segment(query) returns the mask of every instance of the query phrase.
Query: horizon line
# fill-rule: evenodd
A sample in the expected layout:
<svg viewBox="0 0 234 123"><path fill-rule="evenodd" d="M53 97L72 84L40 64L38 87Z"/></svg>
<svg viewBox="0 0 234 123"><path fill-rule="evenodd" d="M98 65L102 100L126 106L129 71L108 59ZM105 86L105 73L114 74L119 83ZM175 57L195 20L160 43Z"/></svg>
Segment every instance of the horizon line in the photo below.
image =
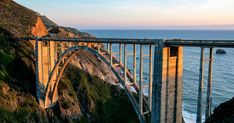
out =
<svg viewBox="0 0 234 123"><path fill-rule="evenodd" d="M213 31L211 30L216 31L217 29L217 31L221 30L219 31L226 31L224 30L230 31L234 31L234 28L226 28L228 29L222 28L212 28L214 29L210 28L76 28L75 26L76 29L81 30L199 30L197 31L201 30L208 31Z"/></svg>
<svg viewBox="0 0 234 123"><path fill-rule="evenodd" d="M143 27L138 26L140 27L135 26L131 27L123 27L125 26L119 27L109 27L105 26L101 27L102 26L90 27L81 27L77 25L76 26L72 25L70 25L70 26L83 30L234 30L234 24L229 24L225 25L188 25L188 26L186 25L182 26L184 25L178 26L157 26L147 27L147 26L145 27L141 26Z"/></svg>

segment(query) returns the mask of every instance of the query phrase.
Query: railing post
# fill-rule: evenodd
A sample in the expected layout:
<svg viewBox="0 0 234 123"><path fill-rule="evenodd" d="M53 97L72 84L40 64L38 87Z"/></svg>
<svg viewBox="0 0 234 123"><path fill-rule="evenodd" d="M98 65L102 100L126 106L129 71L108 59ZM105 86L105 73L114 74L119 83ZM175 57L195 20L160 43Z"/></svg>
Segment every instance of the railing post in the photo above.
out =
<svg viewBox="0 0 234 123"><path fill-rule="evenodd" d="M107 45L107 51L109 54L109 43L105 44Z"/></svg>
<svg viewBox="0 0 234 123"><path fill-rule="evenodd" d="M122 65L122 44L120 42L119 47L119 64Z"/></svg>
<svg viewBox="0 0 234 123"><path fill-rule="evenodd" d="M110 54L110 59L111 67L113 65L112 54L112 43L110 43L110 50L109 48L110 52L109 50Z"/></svg>
<svg viewBox="0 0 234 123"><path fill-rule="evenodd" d="M149 93L148 91L149 95L148 99L149 97L148 102L148 103L150 111L151 111L152 107L152 83L153 79L152 76L153 78L152 72L153 68L152 64L153 54L153 49L151 44L149 50L150 50L149 61Z"/></svg>
<svg viewBox="0 0 234 123"><path fill-rule="evenodd" d="M199 79L198 94L197 109L197 117L196 121L197 123L201 123L202 121L202 105L203 89L204 73L204 49L202 46L201 50L200 63L199 75Z"/></svg>
<svg viewBox="0 0 234 123"><path fill-rule="evenodd" d="M51 61L50 63L51 59L50 50L51 49L50 46L50 41L48 41L47 46L47 55L48 69L48 76L49 76L51 71L50 66L51 68ZM47 81L48 81L48 80L47 79Z"/></svg>
<svg viewBox="0 0 234 123"><path fill-rule="evenodd" d="M44 44L43 43L45 42L41 41L41 70L42 72L40 73L44 73L44 61L43 56L44 58L43 51L43 46ZM41 74L42 78L42 82L44 85L44 74Z"/></svg>
<svg viewBox="0 0 234 123"><path fill-rule="evenodd" d="M134 51L133 61L134 59L133 63L134 61L133 68L134 66L133 75L134 75L133 78L135 84L137 84L136 79L136 44L133 45L134 50L133 53Z"/></svg>
<svg viewBox="0 0 234 123"><path fill-rule="evenodd" d="M143 80L143 47L144 46L140 45L140 71L139 76L140 74L139 78L140 76L139 85L139 110L142 115L143 113L143 94L142 90Z"/></svg>
<svg viewBox="0 0 234 123"><path fill-rule="evenodd" d="M63 42L60 42L61 49L61 53L65 52L64 51L64 46Z"/></svg>
<svg viewBox="0 0 234 123"><path fill-rule="evenodd" d="M127 79L127 53L126 44L124 44L124 79L126 85Z"/></svg>
<svg viewBox="0 0 234 123"><path fill-rule="evenodd" d="M160 118L161 110L161 99L162 87L161 89L162 83L162 65L163 59L162 61L163 55L163 40L160 40L156 42L154 54L154 69L152 89L152 106L151 119L151 123L160 123L161 117Z"/></svg>
<svg viewBox="0 0 234 123"><path fill-rule="evenodd" d="M59 55L60 57L64 52L64 46L63 42L60 42L61 52ZM64 59L63 58L62 63L64 63Z"/></svg>
<svg viewBox="0 0 234 123"><path fill-rule="evenodd" d="M212 93L212 71L213 67L212 69L213 65L212 67L213 63L213 48L210 48L209 60L209 64L208 77L207 92L207 102L206 113L205 117L206 116L205 118L208 118L209 117L211 113L211 109L212 105L211 106L211 101L212 95L211 97Z"/></svg>
<svg viewBox="0 0 234 123"><path fill-rule="evenodd" d="M59 58L58 57L58 46L56 41L54 41L54 50L55 48L54 55L54 63L56 63ZM58 70L56 70L56 77L58 74ZM53 67L54 67L54 66L53 65Z"/></svg>

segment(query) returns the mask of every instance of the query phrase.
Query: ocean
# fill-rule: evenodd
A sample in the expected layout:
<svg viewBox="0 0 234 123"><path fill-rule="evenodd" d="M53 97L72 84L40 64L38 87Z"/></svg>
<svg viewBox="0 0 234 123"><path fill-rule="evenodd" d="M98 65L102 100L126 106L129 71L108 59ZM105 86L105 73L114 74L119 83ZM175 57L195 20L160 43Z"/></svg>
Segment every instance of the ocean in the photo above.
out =
<svg viewBox="0 0 234 123"><path fill-rule="evenodd" d="M150 38L157 39L202 39L206 40L210 39L219 40L234 40L234 30L81 30L89 33L94 35L99 38L141 38L141 39L145 38L150 39ZM195 123L196 119L198 88L199 78L200 52L200 48L184 47L184 59L183 88L183 116L186 122L187 123ZM234 97L234 49L228 48L223 49L228 53L224 55L219 55L215 54L216 49L214 49L213 77L212 96L212 110L220 104ZM209 62L205 62L205 72L204 83L203 106L203 115L205 115L206 93L207 82L208 76L208 63ZM205 51L205 60L207 61L209 53L207 48ZM131 66L133 63L131 57L128 62L128 66ZM118 47L113 45L113 51L118 51ZM144 76L148 75L148 71L144 71ZM129 51L133 47L127 47ZM144 68L147 69L148 65L145 65ZM146 76L145 80L147 82L148 79ZM147 62L147 59L144 60ZM203 119L204 122L204 116Z"/></svg>

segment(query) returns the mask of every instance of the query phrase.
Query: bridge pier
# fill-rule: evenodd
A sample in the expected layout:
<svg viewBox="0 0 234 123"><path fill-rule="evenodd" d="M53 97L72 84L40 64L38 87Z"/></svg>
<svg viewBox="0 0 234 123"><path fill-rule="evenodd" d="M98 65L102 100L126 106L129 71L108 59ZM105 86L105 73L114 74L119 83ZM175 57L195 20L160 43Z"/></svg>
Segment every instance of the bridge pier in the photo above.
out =
<svg viewBox="0 0 234 123"><path fill-rule="evenodd" d="M46 108L52 103L50 102L45 102L46 98L45 93L46 87L48 83L49 77L53 68L55 64L56 58L55 48L56 43L51 41L45 42L37 41L36 39L35 43L35 47L36 65L36 84L37 96L39 103L41 107ZM50 79L54 80L52 84L55 82L56 78L56 76L54 76L54 77Z"/></svg>
<svg viewBox="0 0 234 123"><path fill-rule="evenodd" d="M155 47L154 69L152 96L152 106L151 119L151 123L182 123L182 101L183 81L182 77L183 71L183 48L181 47L164 47L163 40L157 43Z"/></svg>
<svg viewBox="0 0 234 123"><path fill-rule="evenodd" d="M205 118L207 118L211 115L211 111L212 101L211 103L212 99L212 77L213 63L213 48L210 48L209 59L209 64L208 73L208 77L207 92L207 99L206 104L207 102L206 109L206 113L205 117L206 116Z"/></svg>
<svg viewBox="0 0 234 123"><path fill-rule="evenodd" d="M199 77L198 93L197 108L197 117L196 122L198 123L202 123L202 102L203 94L204 78L204 49L202 46L201 51L200 62Z"/></svg>

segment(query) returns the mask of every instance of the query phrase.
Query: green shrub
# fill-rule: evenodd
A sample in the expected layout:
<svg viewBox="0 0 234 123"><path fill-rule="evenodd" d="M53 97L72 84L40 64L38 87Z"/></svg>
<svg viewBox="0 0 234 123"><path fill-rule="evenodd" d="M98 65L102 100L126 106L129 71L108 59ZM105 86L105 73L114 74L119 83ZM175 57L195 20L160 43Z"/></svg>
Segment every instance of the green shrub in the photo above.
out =
<svg viewBox="0 0 234 123"><path fill-rule="evenodd" d="M64 76L67 76L64 78L69 78L69 80L66 84L70 82L73 84L73 88L76 93L77 91L77 96L80 101L80 105L83 107L88 107L88 112L89 112L94 116L97 121L95 122L108 123L120 123L118 122L125 123L137 123L138 121L137 117L130 102L125 94L123 90L113 85L111 85L105 82L97 77L89 75L89 74L82 71L71 65L68 65L68 66L65 72ZM88 120L87 117L82 117L80 122L84 123L89 122L89 118ZM82 103L83 101L87 103Z"/></svg>

